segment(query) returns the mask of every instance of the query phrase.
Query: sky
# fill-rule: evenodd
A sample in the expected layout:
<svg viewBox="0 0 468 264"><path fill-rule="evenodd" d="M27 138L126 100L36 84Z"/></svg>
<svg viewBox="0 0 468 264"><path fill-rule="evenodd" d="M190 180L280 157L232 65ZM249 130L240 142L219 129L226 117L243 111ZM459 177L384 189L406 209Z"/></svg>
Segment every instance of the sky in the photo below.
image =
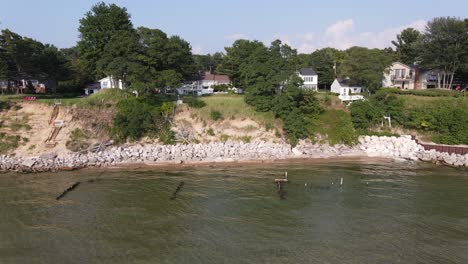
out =
<svg viewBox="0 0 468 264"><path fill-rule="evenodd" d="M319 48L330 47L344 49L354 46L362 46L372 48L383 48L391 46L391 42L402 29L410 27L423 31L426 23L434 17L451 16L467 18L468 0L427 0L423 1L411 0L393 0L389 1L371 0L326 0L322 1L290 0L231 0L168 0L164 1L154 0L116 0L104 2L126 7L132 18L135 27L142 26L161 29L169 35L178 35L191 43L193 53L202 54L224 51L224 47L229 46L237 39L242 38L262 41L267 44L278 38L302 53L309 53ZM79 39L79 21L84 15L98 1L72 0L0 0L0 29L7 28L21 35L30 37L45 43L50 43L62 48L74 46Z"/></svg>

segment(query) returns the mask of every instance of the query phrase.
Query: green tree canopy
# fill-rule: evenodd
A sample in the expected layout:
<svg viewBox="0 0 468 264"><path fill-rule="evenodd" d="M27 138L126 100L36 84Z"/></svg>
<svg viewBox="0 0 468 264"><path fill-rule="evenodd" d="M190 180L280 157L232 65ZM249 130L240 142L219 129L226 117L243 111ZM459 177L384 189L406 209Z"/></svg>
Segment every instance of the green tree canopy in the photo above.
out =
<svg viewBox="0 0 468 264"><path fill-rule="evenodd" d="M86 13L84 18L80 19L80 24L79 29L80 35L80 39L77 46L79 50L82 61L87 68L91 71L96 78L102 77L103 73L97 66L99 60L104 54L106 46L117 32L129 32L133 31L133 26L130 20L130 16L127 12L126 8L122 8L114 4L107 5L103 1L93 6L90 11Z"/></svg>
<svg viewBox="0 0 468 264"><path fill-rule="evenodd" d="M142 53L138 35L133 31L122 31L120 32L116 32L111 38L105 48L101 56L97 61L97 70L107 75L111 75L116 79L120 79L125 82L129 81L140 80L145 70L141 61Z"/></svg>
<svg viewBox="0 0 468 264"><path fill-rule="evenodd" d="M359 85L363 86L371 91L374 91L381 87L384 71L392 64L392 55L380 49L371 49L360 47L352 47L345 51L346 53L346 58L340 66L339 70L341 77L349 77Z"/></svg>
<svg viewBox="0 0 468 264"><path fill-rule="evenodd" d="M450 17L441 17L439 18L435 18L427 24L426 29L422 37L421 55L422 59L422 65L429 68L441 70L439 74L439 81L438 86L441 88L451 88L452 82L454 77L454 73L460 68L465 68L468 63L468 50L467 48L468 36L466 23L461 19Z"/></svg>
<svg viewBox="0 0 468 264"><path fill-rule="evenodd" d="M390 42L396 47L396 58L397 60L406 64L411 64L415 63L418 59L420 51L420 47L421 33L413 28L405 28L401 33L397 35L397 40Z"/></svg>

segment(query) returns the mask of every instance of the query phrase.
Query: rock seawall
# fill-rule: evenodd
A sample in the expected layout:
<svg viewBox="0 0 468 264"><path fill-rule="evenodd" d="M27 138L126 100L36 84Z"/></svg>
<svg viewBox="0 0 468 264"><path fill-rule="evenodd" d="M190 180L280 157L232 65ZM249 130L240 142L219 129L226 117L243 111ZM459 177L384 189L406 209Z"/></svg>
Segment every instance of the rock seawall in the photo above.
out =
<svg viewBox="0 0 468 264"><path fill-rule="evenodd" d="M415 141L411 139L411 136L405 135L406 136L394 137L363 136L359 138L359 145L360 149L367 153L368 156L411 160L418 161L432 162L438 164L443 164L460 167L468 167L468 154L464 155L456 154L450 154L446 152L438 152L434 150L424 150L424 148Z"/></svg>
<svg viewBox="0 0 468 264"><path fill-rule="evenodd" d="M314 144L308 141L301 141L299 145L293 148L288 144L280 143L272 143L260 141L254 141L249 143L237 142L215 142L206 144L170 145L134 145L110 147L103 151L96 153L88 153L84 154L72 153L58 156L53 153L48 153L35 157L16 157L4 155L0 156L0 171L35 172L70 170L88 167L107 167L122 164L137 164L141 163L154 164L170 164L210 162L258 161L269 160L276 160L298 158L325 158L359 156L379 157L386 158L429 161L457 166L463 166L468 167L468 155L450 155L433 151L426 151L408 136L394 137L386 137L367 136L359 138L359 144L352 147L341 145L330 146Z"/></svg>

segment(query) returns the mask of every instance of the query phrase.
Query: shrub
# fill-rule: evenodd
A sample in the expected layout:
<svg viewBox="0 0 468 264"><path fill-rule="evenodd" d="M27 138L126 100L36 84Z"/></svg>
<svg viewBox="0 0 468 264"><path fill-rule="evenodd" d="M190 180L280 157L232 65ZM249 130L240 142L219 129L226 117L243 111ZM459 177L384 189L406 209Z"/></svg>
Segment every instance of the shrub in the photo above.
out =
<svg viewBox="0 0 468 264"><path fill-rule="evenodd" d="M367 100L361 100L352 103L350 107L351 113L351 117L352 123L355 129L362 129L366 130L374 123L379 119L380 114L378 109Z"/></svg>
<svg viewBox="0 0 468 264"><path fill-rule="evenodd" d="M459 97L463 96L463 94L457 91L442 89L432 89L410 90L401 90L397 88L383 88L378 91L378 93L386 93L386 94L390 93L404 95L424 96L433 97Z"/></svg>
<svg viewBox="0 0 468 264"><path fill-rule="evenodd" d="M207 134L210 136L214 136L215 134L213 129L211 128L210 127L207 131Z"/></svg>
<svg viewBox="0 0 468 264"><path fill-rule="evenodd" d="M8 101L6 101L0 100L0 112L4 110L8 110L11 106L10 102Z"/></svg>
<svg viewBox="0 0 468 264"><path fill-rule="evenodd" d="M332 102L331 96L328 94L326 94L323 99L325 105L327 106L331 106Z"/></svg>
<svg viewBox="0 0 468 264"><path fill-rule="evenodd" d="M78 128L77 128L72 131L71 132L70 136L70 140L66 142L66 148L70 150L75 152L84 150L88 149L90 145L87 141L89 137L86 132Z"/></svg>
<svg viewBox="0 0 468 264"><path fill-rule="evenodd" d="M222 134L220 137L220 141L225 142L228 140L229 140L230 136L225 134Z"/></svg>
<svg viewBox="0 0 468 264"><path fill-rule="evenodd" d="M222 115L221 112L214 110L213 110L210 112L210 116L212 120L216 121L222 119Z"/></svg>
<svg viewBox="0 0 468 264"><path fill-rule="evenodd" d="M70 139L73 140L82 140L87 139L89 138L87 134L82 130L78 128L77 128L72 131L71 132Z"/></svg>
<svg viewBox="0 0 468 264"><path fill-rule="evenodd" d="M246 143L250 143L252 139L252 137L250 136L243 136L239 138L242 142Z"/></svg>
<svg viewBox="0 0 468 264"><path fill-rule="evenodd" d="M388 131L376 131L362 130L358 130L356 131L358 135L362 135L377 136L383 136L390 137L392 136L397 137L401 136L399 134Z"/></svg>
<svg viewBox="0 0 468 264"><path fill-rule="evenodd" d="M308 137L308 131L304 128L306 128L308 123L307 122L305 115L296 108L294 110L289 113L288 117L284 119L284 131L286 132L291 145L295 146L298 142L299 139L303 139Z"/></svg>
<svg viewBox="0 0 468 264"><path fill-rule="evenodd" d="M166 124L162 129L159 134L159 140L163 143L167 145L170 145L175 144L175 135L174 131L171 130L169 125Z"/></svg>
<svg viewBox="0 0 468 264"><path fill-rule="evenodd" d="M163 105L164 101L160 99L140 97L138 98L132 98L120 101L117 105L117 109L118 111L114 119L113 126L111 131L114 138L117 142L122 142L128 139L133 140L137 140L144 136L157 136L159 132L165 133L164 136L169 140L170 134L165 127L166 118L161 107Z"/></svg>
<svg viewBox="0 0 468 264"><path fill-rule="evenodd" d="M229 85L225 84L218 84L220 85L215 85L211 86L215 92L219 92L228 91L229 87L230 89Z"/></svg>
<svg viewBox="0 0 468 264"><path fill-rule="evenodd" d="M327 135L329 143L333 145L336 144L341 144L352 145L356 143L357 139L357 134L353 126L351 118L349 114L341 110L329 110L320 115L316 123L316 131L323 135Z"/></svg>
<svg viewBox="0 0 468 264"><path fill-rule="evenodd" d="M2 132L1 134L0 132L0 154L3 154L15 149L18 147L21 140L21 137L18 135L8 135Z"/></svg>
<svg viewBox="0 0 468 264"><path fill-rule="evenodd" d="M196 97L190 96L186 96L188 97L184 97L183 100L189 107L196 108L202 108L206 106L206 103L202 100Z"/></svg>

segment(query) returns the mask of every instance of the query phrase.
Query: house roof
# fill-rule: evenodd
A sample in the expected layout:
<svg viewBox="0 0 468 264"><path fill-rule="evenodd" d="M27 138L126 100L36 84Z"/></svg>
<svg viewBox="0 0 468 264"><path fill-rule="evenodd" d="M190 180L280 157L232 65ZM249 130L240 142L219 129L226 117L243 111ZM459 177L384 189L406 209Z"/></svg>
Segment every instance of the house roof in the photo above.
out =
<svg viewBox="0 0 468 264"><path fill-rule="evenodd" d="M203 76L203 81L211 81L226 82L230 82L229 76L227 75L212 74L208 72L206 72Z"/></svg>
<svg viewBox="0 0 468 264"><path fill-rule="evenodd" d="M109 81L111 77L109 76L107 76L99 80L98 81L98 82L107 81Z"/></svg>
<svg viewBox="0 0 468 264"><path fill-rule="evenodd" d="M313 68L301 68L299 72L301 75L306 76L317 75L317 74Z"/></svg>
<svg viewBox="0 0 468 264"><path fill-rule="evenodd" d="M432 69L419 66L421 65L415 64L405 64L401 62L397 61L395 62L393 62L392 65L397 64L397 63L414 70L418 70L421 73L432 71L434 70Z"/></svg>
<svg viewBox="0 0 468 264"><path fill-rule="evenodd" d="M341 87L360 87L356 85L356 82L348 78L344 79L338 78L336 80L338 81Z"/></svg>

